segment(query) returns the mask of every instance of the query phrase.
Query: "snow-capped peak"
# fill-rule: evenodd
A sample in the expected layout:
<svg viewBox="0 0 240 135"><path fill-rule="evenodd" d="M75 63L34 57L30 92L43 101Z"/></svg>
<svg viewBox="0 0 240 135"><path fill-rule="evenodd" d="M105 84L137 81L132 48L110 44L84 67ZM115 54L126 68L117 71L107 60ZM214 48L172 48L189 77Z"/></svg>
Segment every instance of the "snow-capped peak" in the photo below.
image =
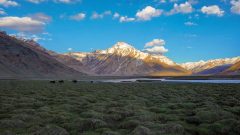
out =
<svg viewBox="0 0 240 135"><path fill-rule="evenodd" d="M129 54L137 52L139 50L137 50L132 46L124 42L117 42L115 45L105 51L102 51L107 53L114 54L112 53L117 54L123 56L129 55Z"/></svg>
<svg viewBox="0 0 240 135"><path fill-rule="evenodd" d="M81 61L82 60L86 57L96 57L100 55L103 55L100 57L107 57L113 55L124 57L129 57L134 58L140 60L144 60L147 58L149 58L154 59L166 64L171 65L176 65L176 63L175 63L171 60L165 56L161 55L151 54L144 52L141 51L135 48L131 45L127 43L123 42L117 42L117 43L110 48L109 48L105 50L97 50L91 53L81 53L79 52L75 53L71 53L72 57L73 57Z"/></svg>
<svg viewBox="0 0 240 135"><path fill-rule="evenodd" d="M239 56L237 57L229 58L217 59L205 61L202 60L197 62L190 62L179 64L181 66L186 69L191 70L197 72L207 69L208 69L218 66L230 64L234 64L238 62L239 60L240 62L240 58Z"/></svg>
<svg viewBox="0 0 240 135"><path fill-rule="evenodd" d="M127 49L132 48L130 49L134 48L134 47L127 43L123 42L118 42L112 47L114 48L123 49Z"/></svg>

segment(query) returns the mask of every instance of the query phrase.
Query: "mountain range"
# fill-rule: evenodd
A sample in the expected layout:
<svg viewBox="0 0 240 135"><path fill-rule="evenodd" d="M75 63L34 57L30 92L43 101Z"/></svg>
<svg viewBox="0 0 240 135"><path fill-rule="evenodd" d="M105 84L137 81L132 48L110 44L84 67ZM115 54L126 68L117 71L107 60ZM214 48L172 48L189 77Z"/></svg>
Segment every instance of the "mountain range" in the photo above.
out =
<svg viewBox="0 0 240 135"><path fill-rule="evenodd" d="M132 46L126 43L122 42L119 42L110 48L106 50L98 50L91 53L82 53L80 52L68 53L64 55L69 56L76 59L81 62L88 70L88 74L97 75L101 75L128 76L140 76L151 75L155 76L162 75L160 76L169 75L186 75L191 73L187 70L178 65L171 60L164 56L160 55L153 55L139 51Z"/></svg>
<svg viewBox="0 0 240 135"><path fill-rule="evenodd" d="M228 74L225 71L236 63L240 61L240 57L239 56L237 57L229 58L217 59L205 61L202 60L198 62L190 62L179 64L179 65L188 70L193 71L191 72L195 75L206 75L223 74Z"/></svg>
<svg viewBox="0 0 240 135"><path fill-rule="evenodd" d="M97 50L93 52L72 52L61 54L47 50L34 41L32 40L25 40L10 36L4 32L0 32L0 77L15 78L27 78L25 77L34 78L77 78L85 75L98 76L173 76L196 75L239 75L240 63L240 57L229 58L195 62L191 62L179 64L174 62L165 56L155 54L151 54L138 50L132 46L123 42L119 42L112 46L112 47L105 50Z"/></svg>

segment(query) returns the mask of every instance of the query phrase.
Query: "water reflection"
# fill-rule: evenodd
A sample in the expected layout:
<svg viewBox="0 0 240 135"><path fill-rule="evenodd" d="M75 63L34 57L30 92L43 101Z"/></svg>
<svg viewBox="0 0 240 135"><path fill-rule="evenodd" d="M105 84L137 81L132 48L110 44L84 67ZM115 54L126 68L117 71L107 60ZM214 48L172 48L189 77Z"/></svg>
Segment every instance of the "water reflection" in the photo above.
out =
<svg viewBox="0 0 240 135"><path fill-rule="evenodd" d="M116 79L106 80L102 80L99 82L104 82L119 83L124 83L139 82L172 82L187 83L240 83L240 80L228 80L230 79L226 80L174 80L164 79L160 79L144 78L134 78L130 79Z"/></svg>

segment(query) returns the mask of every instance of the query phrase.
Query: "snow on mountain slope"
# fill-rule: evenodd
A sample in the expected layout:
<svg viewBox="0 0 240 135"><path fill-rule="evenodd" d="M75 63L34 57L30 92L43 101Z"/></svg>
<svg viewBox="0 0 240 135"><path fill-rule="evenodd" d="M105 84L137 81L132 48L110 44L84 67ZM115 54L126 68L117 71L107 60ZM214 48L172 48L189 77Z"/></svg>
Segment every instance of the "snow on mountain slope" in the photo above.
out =
<svg viewBox="0 0 240 135"><path fill-rule="evenodd" d="M198 62L189 62L180 64L178 64L182 67L188 70L190 70L195 73L196 73L209 69L219 66L227 65L231 65L237 63L239 60L240 62L240 56L237 57L229 58L217 59L205 61L202 60Z"/></svg>
<svg viewBox="0 0 240 135"><path fill-rule="evenodd" d="M106 50L96 50L96 51L92 53L80 52L71 53L72 56L77 59L81 61L82 61L83 58L101 54L112 55L112 54L124 57L125 56L129 56L134 57L134 58L143 60L150 56L156 59L157 59L162 62L169 65L175 65L177 64L165 56L161 55L152 55L148 53L146 53L136 49L132 46L124 42L117 42L114 46Z"/></svg>
<svg viewBox="0 0 240 135"><path fill-rule="evenodd" d="M186 70L181 67L165 56L159 55L152 55L148 53L143 52L136 49L132 46L126 43L122 42L119 42L115 44L115 45L108 49L104 50L98 50L91 53L87 53L77 52L64 54L70 56L80 61L89 69L89 73L93 73L97 75L146 75L153 74L161 72L176 73L183 73L187 72Z"/></svg>

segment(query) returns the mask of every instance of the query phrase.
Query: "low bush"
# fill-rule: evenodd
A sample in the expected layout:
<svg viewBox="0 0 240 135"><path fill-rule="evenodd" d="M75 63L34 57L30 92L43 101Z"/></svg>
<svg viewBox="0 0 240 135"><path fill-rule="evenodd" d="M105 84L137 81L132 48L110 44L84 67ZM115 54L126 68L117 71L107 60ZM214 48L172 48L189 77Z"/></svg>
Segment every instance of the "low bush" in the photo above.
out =
<svg viewBox="0 0 240 135"><path fill-rule="evenodd" d="M13 135L17 134L22 135L35 134L78 135L156 135L160 134L167 135L191 135L240 135L240 107L240 90L239 92L240 84L204 84L158 83L122 83L118 84L110 83L90 83L80 82L74 83L66 81L61 84L50 84L49 81L10 81L0 81L0 135Z"/></svg>

